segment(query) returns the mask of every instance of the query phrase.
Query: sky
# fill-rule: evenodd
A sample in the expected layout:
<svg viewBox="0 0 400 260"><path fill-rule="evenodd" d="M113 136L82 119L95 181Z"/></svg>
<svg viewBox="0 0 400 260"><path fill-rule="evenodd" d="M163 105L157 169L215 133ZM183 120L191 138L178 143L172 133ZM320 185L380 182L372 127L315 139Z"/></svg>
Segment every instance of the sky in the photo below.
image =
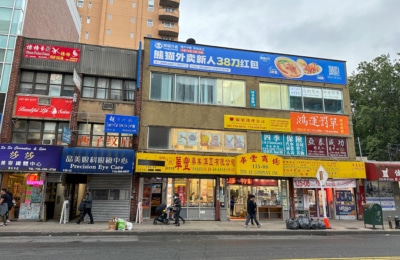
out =
<svg viewBox="0 0 400 260"><path fill-rule="evenodd" d="M344 0L340 1L326 0L180 0L179 41L184 42L189 38L194 38L198 44L274 53L278 53L346 61L347 71L348 76L355 72L359 64L365 61L370 62L375 58L384 54L389 54L392 60L397 59L400 52L400 0Z"/></svg>

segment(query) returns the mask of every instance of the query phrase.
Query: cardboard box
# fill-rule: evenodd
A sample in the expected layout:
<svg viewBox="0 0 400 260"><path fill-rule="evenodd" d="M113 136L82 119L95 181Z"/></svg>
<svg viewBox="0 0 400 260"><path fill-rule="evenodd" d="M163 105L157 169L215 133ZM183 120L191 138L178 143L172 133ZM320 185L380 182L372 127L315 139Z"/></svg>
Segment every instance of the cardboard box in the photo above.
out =
<svg viewBox="0 0 400 260"><path fill-rule="evenodd" d="M116 230L117 228L117 222L113 222L111 219L108 223L108 230Z"/></svg>

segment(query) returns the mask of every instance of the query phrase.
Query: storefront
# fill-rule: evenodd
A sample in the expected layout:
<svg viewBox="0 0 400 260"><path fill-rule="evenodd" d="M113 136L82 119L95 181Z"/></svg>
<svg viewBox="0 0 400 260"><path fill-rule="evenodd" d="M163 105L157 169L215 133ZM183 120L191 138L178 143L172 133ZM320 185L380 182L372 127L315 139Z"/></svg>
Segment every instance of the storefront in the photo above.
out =
<svg viewBox="0 0 400 260"><path fill-rule="evenodd" d="M130 207L132 184L132 180L134 157L134 150L87 148L64 148L61 157L60 171L67 174L67 182L75 186L74 193L71 193L69 199L72 203L71 210L76 211L81 198L83 198L85 189L90 187L93 197L93 206L92 211L95 221L106 221L115 216L125 219L129 219L130 215Z"/></svg>
<svg viewBox="0 0 400 260"><path fill-rule="evenodd" d="M399 186L400 178L400 162L365 162L367 180L364 182L363 191L365 195L365 203L380 204L385 218L388 216L396 216L400 214L400 190Z"/></svg>
<svg viewBox="0 0 400 260"><path fill-rule="evenodd" d="M2 178L1 187L6 189L12 193L15 201L15 205L10 213L10 219L31 220L41 220L45 219L45 213L44 209L46 173L58 171L62 147L58 146L22 144L0 144L0 171L2 171Z"/></svg>

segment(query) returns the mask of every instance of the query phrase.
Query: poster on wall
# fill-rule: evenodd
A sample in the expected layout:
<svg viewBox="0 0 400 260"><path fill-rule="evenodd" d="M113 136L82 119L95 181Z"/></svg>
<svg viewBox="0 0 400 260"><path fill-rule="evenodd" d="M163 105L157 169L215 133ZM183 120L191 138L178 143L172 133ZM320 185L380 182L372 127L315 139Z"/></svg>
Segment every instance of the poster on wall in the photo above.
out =
<svg viewBox="0 0 400 260"><path fill-rule="evenodd" d="M366 203L375 204L380 204L382 208L383 211L396 211L394 195L393 191L392 182L365 181L365 191Z"/></svg>
<svg viewBox="0 0 400 260"><path fill-rule="evenodd" d="M28 219L32 220L35 219L39 219L40 207L40 203L21 203L20 206L19 217L17 218L22 219Z"/></svg>
<svg viewBox="0 0 400 260"><path fill-rule="evenodd" d="M339 216L339 219L356 219L356 208L354 200L354 195L350 189L348 190L337 190L335 191L336 211L336 215Z"/></svg>
<svg viewBox="0 0 400 260"><path fill-rule="evenodd" d="M32 187L31 200L32 203L39 203L41 202L42 192L42 187Z"/></svg>

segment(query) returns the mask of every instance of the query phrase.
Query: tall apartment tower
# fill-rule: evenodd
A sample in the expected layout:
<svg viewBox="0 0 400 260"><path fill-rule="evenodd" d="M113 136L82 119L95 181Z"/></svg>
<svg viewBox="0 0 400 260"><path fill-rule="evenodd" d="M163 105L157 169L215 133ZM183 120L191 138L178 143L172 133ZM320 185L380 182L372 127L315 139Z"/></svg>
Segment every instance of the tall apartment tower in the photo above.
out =
<svg viewBox="0 0 400 260"><path fill-rule="evenodd" d="M159 38L167 40L177 40L179 32L179 10L180 0L75 0L80 14L82 25L80 40L81 43L124 48L130 48L137 49L141 40L145 37Z"/></svg>

